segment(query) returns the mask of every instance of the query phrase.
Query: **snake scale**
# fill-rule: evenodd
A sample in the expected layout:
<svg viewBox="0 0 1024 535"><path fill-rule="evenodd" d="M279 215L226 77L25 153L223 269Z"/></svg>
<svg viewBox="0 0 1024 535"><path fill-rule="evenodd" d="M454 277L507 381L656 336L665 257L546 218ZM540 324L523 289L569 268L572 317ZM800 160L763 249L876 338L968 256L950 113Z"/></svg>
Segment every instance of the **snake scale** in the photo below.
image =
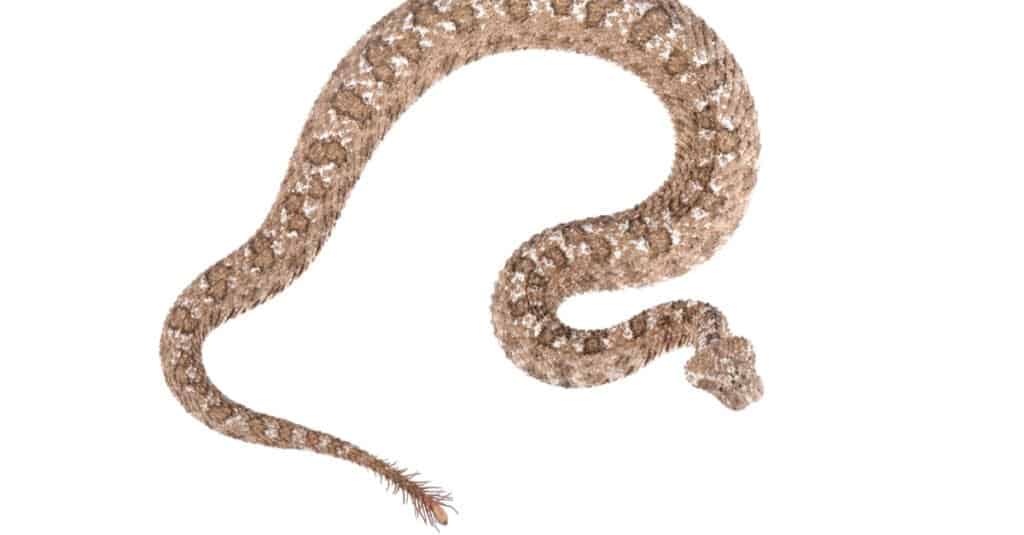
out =
<svg viewBox="0 0 1024 535"><path fill-rule="evenodd" d="M742 73L728 49L702 19L673 0L409 0L379 21L340 62L309 115L271 212L252 238L198 276L174 302L163 329L159 348L166 382L187 411L212 429L241 440L281 448L305 449L351 461L372 470L413 505L418 517L433 525L447 523L451 496L346 441L274 416L258 413L228 398L210 382L201 359L202 343L213 329L281 292L309 266L323 246L363 168L391 125L428 87L457 68L488 55L522 49L563 49L609 60L646 81L669 111L676 135L676 155L669 179L643 203L619 213L562 224L537 234L516 250L499 274L491 307L495 332L510 361L534 378L561 387L591 387L629 376L659 355L681 346L694 346L694 356L686 365L686 379L733 409L741 409L763 394L750 342L731 333L723 314L706 302L678 301L654 307L608 329L577 330L560 322L556 310L565 299L582 293L648 285L680 275L712 256L738 226L755 183L760 146L755 107Z"/></svg>

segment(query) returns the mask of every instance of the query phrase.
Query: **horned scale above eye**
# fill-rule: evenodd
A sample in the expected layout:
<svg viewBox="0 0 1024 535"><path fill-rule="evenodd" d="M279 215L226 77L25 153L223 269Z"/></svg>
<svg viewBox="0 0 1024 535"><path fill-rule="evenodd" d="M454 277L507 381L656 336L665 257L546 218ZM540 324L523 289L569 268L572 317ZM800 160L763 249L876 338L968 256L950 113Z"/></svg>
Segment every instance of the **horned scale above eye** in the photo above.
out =
<svg viewBox="0 0 1024 535"><path fill-rule="evenodd" d="M447 524L450 494L421 482L349 442L248 408L229 399L211 383L202 364L202 342L213 329L279 293L304 271L320 251L369 157L394 120L434 83L455 68L488 55L526 48L561 48L610 60L645 80L666 105L675 126L677 152L672 172L665 184L639 205L618 213L567 223L540 232L517 249L499 274L492 301L493 328L508 358L531 377L565 388L597 386L626 377L664 353L686 345L697 350L686 366L685 379L737 410L760 398L762 391L750 342L732 335L722 314L706 302L678 301L654 307L605 330L580 330L564 324L557 316L558 305L575 294L647 285L680 275L711 257L738 225L754 185L760 145L753 100L739 67L725 46L700 18L674 0L410 0L380 21L341 62L324 89L304 129L272 213L248 241L197 277L175 302L164 325L160 351L166 383L185 408L209 427L241 440L283 448L304 449L345 459L371 469L409 500L420 519L432 524Z"/></svg>

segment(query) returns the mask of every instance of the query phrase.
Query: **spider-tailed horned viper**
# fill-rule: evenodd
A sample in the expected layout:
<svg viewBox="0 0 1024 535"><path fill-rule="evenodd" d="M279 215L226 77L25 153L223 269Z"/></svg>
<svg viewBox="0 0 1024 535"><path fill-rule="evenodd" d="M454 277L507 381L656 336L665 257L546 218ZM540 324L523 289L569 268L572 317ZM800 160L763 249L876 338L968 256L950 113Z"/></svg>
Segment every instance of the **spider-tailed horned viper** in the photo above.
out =
<svg viewBox="0 0 1024 535"><path fill-rule="evenodd" d="M709 304L682 300L651 308L612 328L582 331L563 324L556 315L560 303L577 294L647 285L681 275L712 256L739 224L755 181L760 146L754 103L738 65L721 40L698 16L673 0L409 0L379 21L340 62L313 108L292 157L280 193L264 223L247 242L198 276L175 302L165 323L160 346L163 371L171 390L190 413L211 428L240 440L282 448L305 449L347 460L369 468L412 503L418 516L430 524L446 524L450 496L346 441L246 407L226 397L209 381L201 359L202 342L214 328L282 291L306 269L321 250L368 159L391 125L428 87L457 68L488 55L520 49L563 49L612 61L643 79L667 106L675 128L677 150L671 175L664 185L638 206L618 213L563 224L538 233L515 251L498 277L491 308L495 332L511 362L534 378L561 387L591 387L629 376L661 354L682 346L695 346L695 355L686 365L686 379L733 409L742 409L763 394L750 342L731 334L723 314Z"/></svg>

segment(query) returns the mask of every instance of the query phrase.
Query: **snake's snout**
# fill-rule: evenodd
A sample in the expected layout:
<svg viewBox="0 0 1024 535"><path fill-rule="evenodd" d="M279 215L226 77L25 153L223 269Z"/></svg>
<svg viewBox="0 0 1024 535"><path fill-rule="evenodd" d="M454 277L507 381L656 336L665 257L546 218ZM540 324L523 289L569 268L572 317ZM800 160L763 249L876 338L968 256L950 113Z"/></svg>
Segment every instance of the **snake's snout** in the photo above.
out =
<svg viewBox="0 0 1024 535"><path fill-rule="evenodd" d="M687 379L694 386L710 393L725 405L734 410L740 410L761 399L763 392L763 384L755 369L755 355L752 344L744 338L731 336L719 339L699 349L686 365Z"/></svg>

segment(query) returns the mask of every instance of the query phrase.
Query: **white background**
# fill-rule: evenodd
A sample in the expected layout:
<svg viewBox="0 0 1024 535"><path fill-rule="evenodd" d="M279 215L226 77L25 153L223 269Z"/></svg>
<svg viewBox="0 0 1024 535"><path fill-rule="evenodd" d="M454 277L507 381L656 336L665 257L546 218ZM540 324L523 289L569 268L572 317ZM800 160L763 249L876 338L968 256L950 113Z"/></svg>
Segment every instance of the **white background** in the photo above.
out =
<svg viewBox="0 0 1024 535"><path fill-rule="evenodd" d="M565 391L532 381L507 361L492 336L488 306L494 278L510 253L534 232L563 221L629 208L655 189L669 172L673 142L667 113L640 81L599 60L556 53L524 52L475 63L437 85L399 122L372 159L320 260L283 296L218 330L205 345L210 375L226 393L250 406L337 434L412 469L453 491L459 511L445 533L1021 533L1022 286L1020 12L1013 2L754 2L694 0L689 4L723 36L745 69L759 106L764 145L760 181L746 219L726 249L691 275L653 288L573 299L561 313L575 327L606 327L656 303L681 298L706 299L724 309L735 331L755 341L767 396L746 412L732 413L682 379L687 350L669 354L628 380L589 391ZM249 237L269 210L306 113L339 58L393 3L332 1L271 4L21 2L0 8L0 197L3 201L3 296L0 300L0 533L430 533L366 471L335 459L244 444L211 432L180 409L163 382L157 350L161 324L174 297L195 275Z"/></svg>

